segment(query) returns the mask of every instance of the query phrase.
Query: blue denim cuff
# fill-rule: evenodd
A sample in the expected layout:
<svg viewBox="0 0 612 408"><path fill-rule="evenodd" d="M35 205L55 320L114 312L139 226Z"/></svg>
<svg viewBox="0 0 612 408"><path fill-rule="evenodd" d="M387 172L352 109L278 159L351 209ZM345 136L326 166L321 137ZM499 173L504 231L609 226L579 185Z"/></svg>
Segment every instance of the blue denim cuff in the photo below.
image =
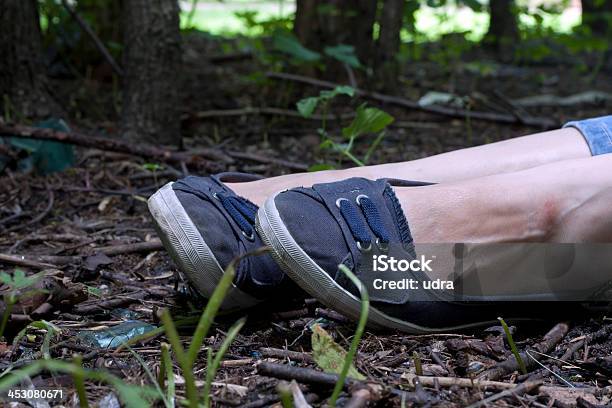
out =
<svg viewBox="0 0 612 408"><path fill-rule="evenodd" d="M612 153L612 115L605 116L578 121L572 121L567 123L562 127L574 127L580 131L588 144L593 156L609 153Z"/></svg>

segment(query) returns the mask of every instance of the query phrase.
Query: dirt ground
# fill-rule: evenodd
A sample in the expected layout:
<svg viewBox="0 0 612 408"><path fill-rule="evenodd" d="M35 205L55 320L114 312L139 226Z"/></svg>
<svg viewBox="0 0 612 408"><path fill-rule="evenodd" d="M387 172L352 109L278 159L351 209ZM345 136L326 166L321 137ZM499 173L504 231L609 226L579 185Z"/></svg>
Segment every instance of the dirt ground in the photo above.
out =
<svg viewBox="0 0 612 408"><path fill-rule="evenodd" d="M147 159L123 153L78 148L77 164L64 172L43 176L6 169L0 176L0 269L11 273L16 266L29 273L45 271L44 287L49 291L15 307L9 321L5 343L0 343L0 370L26 366L30 360L42 357L43 331L31 329L15 348L9 347L14 336L31 321L45 319L62 330L50 341L49 354L55 358L70 358L74 352L82 354L85 366L106 369L134 384L151 383L143 366L130 352L92 346L88 331L102 332L130 320L159 326L158 310L168 307L176 318L197 314L202 304L189 295L172 262L157 240L146 206L146 198L165 183L189 173L202 175L212 171L237 170L271 176L304 169L313 164L334 161L318 148L317 122L283 114L235 113L228 117L215 111L266 106L292 110L299 97L316 95L320 88L276 79L252 80L253 63L240 59L203 65L198 55L209 55L216 47L195 37L186 51L184 122L184 148L213 147L225 152L237 152L228 163L204 160L178 165L164 164L152 171ZM574 319L560 314L547 320L516 325L514 337L519 349L536 349L541 366L528 359L530 374L519 374L500 327L424 336L369 332L363 337L355 365L369 380L350 384L338 404L366 397L372 406L464 406L495 396L485 405L525 407L598 407L612 404L612 320L602 312ZM318 322L346 349L355 326L310 298L286 304L264 304L249 311L247 324L227 353L216 378L213 400L215 406L263 407L278 403L278 381L295 378L309 403L318 407L331 393L330 379L298 368L317 369L311 357L311 327ZM610 72L602 72L590 83L573 66L554 63L522 66L496 65L494 76L486 78L459 67L448 73L429 61L409 65L402 74L402 97L414 101L430 89L470 96L471 110L518 114L502 102L542 94L570 95L588 91L612 92ZM372 163L407 160L538 131L537 127L437 115L372 101L397 119L373 157ZM111 85L85 79L76 81L56 81L57 95L70 107L73 128L95 134L114 134L116 116ZM610 113L611 101L573 105L528 107L529 116L553 119L558 125L569 119ZM70 376L45 374L31 378L36 387L60 386L68 390L62 403L67 406L79 405ZM161 335L133 348L153 373L159 367ZM238 315L220 316L205 344L216 349ZM90 402L106 406L111 389L99 383L86 383ZM334 105L334 113L346 113L366 99L361 98L348 106ZM467 378L468 384L448 384L441 377ZM194 373L204 378L204 352ZM499 383L487 385L469 381L484 377ZM413 381L416 372L436 380ZM180 331L186 344L193 328ZM520 385L508 392L499 382ZM179 376L177 380L177 395L185 393ZM357 152L366 152L368 143L359 143ZM568 392L566 380L577 388ZM339 129L339 124L332 121L330 130Z"/></svg>

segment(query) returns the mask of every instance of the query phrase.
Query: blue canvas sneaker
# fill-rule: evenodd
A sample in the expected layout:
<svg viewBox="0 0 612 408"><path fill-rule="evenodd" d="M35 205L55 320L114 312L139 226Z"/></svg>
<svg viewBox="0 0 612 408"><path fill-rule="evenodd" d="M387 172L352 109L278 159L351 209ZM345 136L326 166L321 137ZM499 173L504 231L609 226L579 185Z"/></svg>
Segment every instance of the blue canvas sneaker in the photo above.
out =
<svg viewBox="0 0 612 408"><path fill-rule="evenodd" d="M507 277L513 269L497 267L509 252L509 263L516 267L516 257L511 253L522 247L478 247L465 256L454 253L466 245L448 244L414 245L408 222L391 185L422 186L428 183L383 179L374 181L361 178L352 178L334 183L316 184L310 188L296 188L280 192L270 197L258 211L256 227L264 242L273 248L273 255L286 273L304 290L327 306L356 320L360 313L360 291L338 267L342 263L355 274L368 291L371 304L368 323L371 328L391 328L413 333L439 332L497 323L498 316L513 320L545 317L548 310L559 310L560 303L539 301L536 308L530 301L514 302L513 284L506 285L497 276ZM533 280L516 279L527 300L552 300L547 286L557 275L540 285L544 290L534 294ZM474 279L476 267L458 271L471 255L490 262L480 280ZM474 286L474 282L489 285L487 290ZM534 268L527 267L524 274L533 276ZM447 255L451 262L445 262L442 255L436 258L436 253ZM564 253L574 249L564 246L558 249ZM592 276L601 277L601 270L595 270ZM495 277L492 283L486 280L491 276ZM391 267L391 259L395 260L395 268ZM451 279L439 279L443 275Z"/></svg>
<svg viewBox="0 0 612 408"><path fill-rule="evenodd" d="M240 173L223 173L218 175L207 177L190 176L178 181L167 184L150 197L148 204L158 234L166 249L178 267L197 291L206 298L210 297L229 263L236 257L265 246L253 226L258 207L248 200L235 194L224 182L246 182L255 180L261 177ZM272 296L297 294L297 288L278 266L269 254L245 257L238 264L233 286L227 295L222 307L226 310L236 310L248 308Z"/></svg>

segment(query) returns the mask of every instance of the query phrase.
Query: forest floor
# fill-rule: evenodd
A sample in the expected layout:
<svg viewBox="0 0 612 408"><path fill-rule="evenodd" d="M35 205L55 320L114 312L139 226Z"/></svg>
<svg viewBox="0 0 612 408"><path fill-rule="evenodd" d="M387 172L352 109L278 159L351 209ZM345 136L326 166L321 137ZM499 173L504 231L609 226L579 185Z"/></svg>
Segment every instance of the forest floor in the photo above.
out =
<svg viewBox="0 0 612 408"><path fill-rule="evenodd" d="M0 267L10 273L17 267L28 274L44 270L44 278L34 286L48 290L14 306L5 335L8 343L0 343L0 369L24 367L47 352L53 358L66 359L80 352L86 367L109 370L132 384L151 384L144 366L154 373L159 368L161 335L132 347L143 363L128 350L114 351L124 329L130 334L160 325L158 310L168 307L176 318L195 314L202 306L186 292L176 268L156 237L146 206L146 198L163 184L189 173L236 170L271 176L305 169L316 163L331 163L340 167L350 165L319 149L318 121L302 119L289 113L301 97L317 95L320 88L278 79L262 79L264 71L255 73L252 61L241 59L203 63L201 57L218 51L218 46L194 35L185 50L184 148L213 147L232 158L226 162L199 160L180 165L151 166L150 160L125 153L78 148L77 164L65 171L44 176L6 169L0 176ZM355 365L368 379L351 385L340 401L370 399L373 406L466 406L492 396L487 405L526 407L597 407L612 403L612 321L601 313L576 319L563 315L514 327L518 349L536 349L541 366L528 359L529 374L520 374L512 363L514 358L499 327L423 336L368 331L361 342ZM355 325L311 298L287 304L264 304L248 311L248 321L224 358L214 384L213 402L217 406L262 407L278 403L277 384L289 376L297 379L302 394L316 407L331 394L330 380L317 369L311 354L312 327L316 322L326 329L342 347L347 348ZM461 95L473 111L546 118L560 125L566 120L609 113L612 101L598 98L582 103L560 105L557 99L518 109L516 101L527 96L553 94L568 96L592 91L612 93L610 71L601 71L591 82L574 66L555 63L517 66L489 63L488 74L474 72L475 63L462 62L449 71L427 61L407 66L397 95L414 102L430 90ZM409 160L455 149L500 140L538 131L537 127L438 115L369 100L371 105L383 108L397 118L369 162ZM116 131L115 98L111 86L90 78L53 83L73 119L70 127L97 135ZM63 406L79 406L71 375L45 374L30 378L35 388L65 388ZM104 407L114 406L113 389L99 383L86 382L89 401ZM48 320L61 331L44 346L44 330L34 327L12 347L12 338L31 321ZM205 344L217 349L237 315L219 316ZM349 114L366 99L361 98L333 106L332 112ZM199 379L204 377L206 356L202 353L194 371ZM259 114L244 107L279 108L284 112ZM184 395L184 379L176 374L177 395ZM182 340L188 345L192 328L181 330ZM367 141L357 145L357 154L367 151ZM328 131L339 131L340 125L332 120ZM474 381L485 374L494 384ZM414 375L421 374L415 386Z"/></svg>

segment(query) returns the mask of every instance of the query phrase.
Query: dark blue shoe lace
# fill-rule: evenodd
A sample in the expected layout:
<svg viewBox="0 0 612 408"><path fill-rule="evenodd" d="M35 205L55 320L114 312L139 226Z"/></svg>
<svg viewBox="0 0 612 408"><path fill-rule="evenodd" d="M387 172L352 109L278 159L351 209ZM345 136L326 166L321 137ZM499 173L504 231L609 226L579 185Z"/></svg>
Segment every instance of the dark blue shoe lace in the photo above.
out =
<svg viewBox="0 0 612 408"><path fill-rule="evenodd" d="M346 198L339 198L336 202L341 214L347 223L352 234L361 250L368 250L371 248L372 240L369 230L370 228L376 237L376 242L379 247L384 248L390 243L390 237L384 225L378 209L372 200L367 195L361 195L356 198L356 205ZM362 210L363 218L359 213L358 207Z"/></svg>
<svg viewBox="0 0 612 408"><path fill-rule="evenodd" d="M254 240L255 235L254 227L256 214L258 209L256 205L243 197L235 196L228 196L222 193L216 193L215 196L221 203L227 212L238 225L244 236L250 240Z"/></svg>

